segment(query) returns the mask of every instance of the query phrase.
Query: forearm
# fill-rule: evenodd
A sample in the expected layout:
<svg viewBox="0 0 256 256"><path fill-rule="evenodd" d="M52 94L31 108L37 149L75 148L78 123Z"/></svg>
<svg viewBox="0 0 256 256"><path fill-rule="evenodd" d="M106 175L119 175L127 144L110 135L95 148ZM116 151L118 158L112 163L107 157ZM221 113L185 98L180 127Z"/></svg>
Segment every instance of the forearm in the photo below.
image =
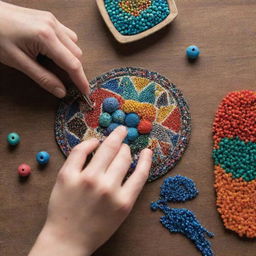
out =
<svg viewBox="0 0 256 256"><path fill-rule="evenodd" d="M57 234L52 230L46 226L45 226L39 235L35 243L28 256L51 256L55 255L68 256L88 256L91 254L86 250L85 246L78 244L74 244L72 237L68 238L61 235L62 234Z"/></svg>

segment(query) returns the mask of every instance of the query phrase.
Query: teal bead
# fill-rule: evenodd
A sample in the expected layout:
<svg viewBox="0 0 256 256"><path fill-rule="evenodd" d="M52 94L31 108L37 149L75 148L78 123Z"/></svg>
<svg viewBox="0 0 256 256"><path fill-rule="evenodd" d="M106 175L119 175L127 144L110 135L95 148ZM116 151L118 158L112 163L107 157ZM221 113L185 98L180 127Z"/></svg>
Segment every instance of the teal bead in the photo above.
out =
<svg viewBox="0 0 256 256"><path fill-rule="evenodd" d="M112 118L113 122L117 123L122 124L124 123L125 117L126 116L124 112L121 110L117 110L112 114Z"/></svg>
<svg viewBox="0 0 256 256"><path fill-rule="evenodd" d="M107 128L110 124L112 122L112 118L110 114L105 112L106 113L102 113L99 118L99 125L102 127Z"/></svg>
<svg viewBox="0 0 256 256"><path fill-rule="evenodd" d="M130 127L132 128L128 128L128 131L127 138L129 141L133 141L137 139L139 135L138 130L136 128Z"/></svg>
<svg viewBox="0 0 256 256"><path fill-rule="evenodd" d="M20 141L20 137L19 134L18 134L14 132L13 132L9 134L8 133L7 139L8 143L12 146L13 146L17 145Z"/></svg>
<svg viewBox="0 0 256 256"><path fill-rule="evenodd" d="M49 153L45 151L40 151L42 152L38 152L36 155L36 159L37 161L40 165L44 165L48 163L50 158L50 157Z"/></svg>

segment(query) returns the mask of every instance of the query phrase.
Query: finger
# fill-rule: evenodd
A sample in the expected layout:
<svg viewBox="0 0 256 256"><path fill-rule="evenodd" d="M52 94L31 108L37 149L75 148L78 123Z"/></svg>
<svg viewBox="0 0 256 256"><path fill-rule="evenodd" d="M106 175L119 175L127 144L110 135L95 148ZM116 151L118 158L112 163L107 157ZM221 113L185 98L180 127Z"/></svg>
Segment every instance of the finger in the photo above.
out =
<svg viewBox="0 0 256 256"><path fill-rule="evenodd" d="M17 69L29 76L29 77L37 83L43 88L52 94L59 98L63 98L66 94L66 90L65 87L61 81L54 74L50 72L40 65L34 60L27 56L24 52L17 48L12 48L9 54L12 58L14 60L12 66Z"/></svg>
<svg viewBox="0 0 256 256"><path fill-rule="evenodd" d="M106 173L106 174L110 179L113 183L113 184L117 184L121 185L124 178L131 164L131 160L132 160L131 156L130 147L126 144L122 144L120 150L116 156L113 161L110 165Z"/></svg>
<svg viewBox="0 0 256 256"><path fill-rule="evenodd" d="M93 173L105 172L119 151L121 146L124 139L127 134L127 128L123 126L119 126L109 135L96 152L94 156L91 161L86 168L86 172L95 172Z"/></svg>
<svg viewBox="0 0 256 256"><path fill-rule="evenodd" d="M64 25L62 23L58 22L59 26L63 29L73 42L77 42L78 41L78 37L76 33L75 32Z"/></svg>
<svg viewBox="0 0 256 256"><path fill-rule="evenodd" d="M61 42L57 37L56 34L50 34L52 35L48 35L48 41L46 38L42 38L44 48L44 53L50 58L58 65L66 71L69 75L74 83L83 94L85 94L89 95L89 83L84 73L82 65L78 58L73 55L70 50L67 49ZM50 36L50 41L49 39Z"/></svg>
<svg viewBox="0 0 256 256"><path fill-rule="evenodd" d="M145 149L141 152L140 157L137 166L134 172L133 173L124 184L123 187L125 194L129 195L129 197L133 198L134 202L135 201L142 189L148 177L151 166L152 160L152 151L149 149Z"/></svg>
<svg viewBox="0 0 256 256"><path fill-rule="evenodd" d="M82 142L73 148L66 161L62 168L65 170L73 170L73 169L79 172L82 170L88 156L90 154L98 147L99 143L100 142L96 139L95 138L85 141Z"/></svg>
<svg viewBox="0 0 256 256"><path fill-rule="evenodd" d="M59 28L55 29L58 31L56 31L57 35L60 40L70 51L73 54L79 59L82 57L82 51L71 39L65 32L64 30L59 27Z"/></svg>

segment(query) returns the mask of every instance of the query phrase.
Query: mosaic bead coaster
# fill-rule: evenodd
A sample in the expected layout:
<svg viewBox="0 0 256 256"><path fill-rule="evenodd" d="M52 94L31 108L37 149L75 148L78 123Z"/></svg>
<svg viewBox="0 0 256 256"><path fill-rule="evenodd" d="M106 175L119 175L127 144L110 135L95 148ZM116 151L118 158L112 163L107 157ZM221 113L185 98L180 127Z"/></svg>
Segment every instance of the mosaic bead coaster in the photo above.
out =
<svg viewBox="0 0 256 256"><path fill-rule="evenodd" d="M93 110L89 110L75 90L70 92L70 96L66 101L61 103L57 112L55 129L56 135L56 139L63 153L67 156L73 147L82 141L94 137L103 140L109 135L109 129L115 129L109 123L103 127L99 125L99 117L107 114L103 108L103 104L104 100L113 98L119 101L119 111L123 112L128 116L132 115L138 116L140 120L138 125L132 128L137 131L138 136L127 141L131 149L133 161L129 171L130 175L136 166L139 156L140 151L145 148L149 148L153 150L153 162L148 181L152 181L165 174L174 167L184 152L188 143L191 131L191 123L189 110L186 102L178 89L164 77L157 73L142 69L129 67L112 70L98 77L91 82L91 86L92 92L90 98L95 106ZM116 120L116 123L122 124L124 122Z"/></svg>
<svg viewBox="0 0 256 256"><path fill-rule="evenodd" d="M241 236L245 236L249 238L256 238L256 92L250 91L236 91L228 94L222 101L216 114L213 126L213 139L214 143L213 152L213 156L215 167L215 187L217 195L217 207L226 228L236 232Z"/></svg>
<svg viewBox="0 0 256 256"><path fill-rule="evenodd" d="M207 236L211 239L214 235L201 225L192 211L182 208L171 208L168 206L168 202L175 203L183 203L194 198L198 195L198 191L194 182L189 178L178 175L176 177L170 177L166 178L161 186L160 191L160 197L158 201L151 203L151 208L153 211L160 210L166 215L160 217L160 221L163 226L164 227L169 230L170 233L180 233L184 235L194 243L196 247L201 253L204 256L212 256L214 255L211 247L211 243L207 240Z"/></svg>
<svg viewBox="0 0 256 256"><path fill-rule="evenodd" d="M164 27L174 20L178 14L178 11L174 0L96 0L99 10L106 24L111 32L118 42L123 43L127 43L131 42L136 41L156 32Z"/></svg>

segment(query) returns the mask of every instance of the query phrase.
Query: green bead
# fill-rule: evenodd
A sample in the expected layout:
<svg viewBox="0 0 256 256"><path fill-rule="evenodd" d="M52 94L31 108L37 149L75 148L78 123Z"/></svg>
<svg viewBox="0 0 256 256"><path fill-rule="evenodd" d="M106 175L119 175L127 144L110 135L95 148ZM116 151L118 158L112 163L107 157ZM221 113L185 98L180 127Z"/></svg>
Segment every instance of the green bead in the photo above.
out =
<svg viewBox="0 0 256 256"><path fill-rule="evenodd" d="M7 139L8 143L12 146L13 146L17 145L20 141L20 137L19 134L18 134L14 132L9 134L8 133Z"/></svg>

